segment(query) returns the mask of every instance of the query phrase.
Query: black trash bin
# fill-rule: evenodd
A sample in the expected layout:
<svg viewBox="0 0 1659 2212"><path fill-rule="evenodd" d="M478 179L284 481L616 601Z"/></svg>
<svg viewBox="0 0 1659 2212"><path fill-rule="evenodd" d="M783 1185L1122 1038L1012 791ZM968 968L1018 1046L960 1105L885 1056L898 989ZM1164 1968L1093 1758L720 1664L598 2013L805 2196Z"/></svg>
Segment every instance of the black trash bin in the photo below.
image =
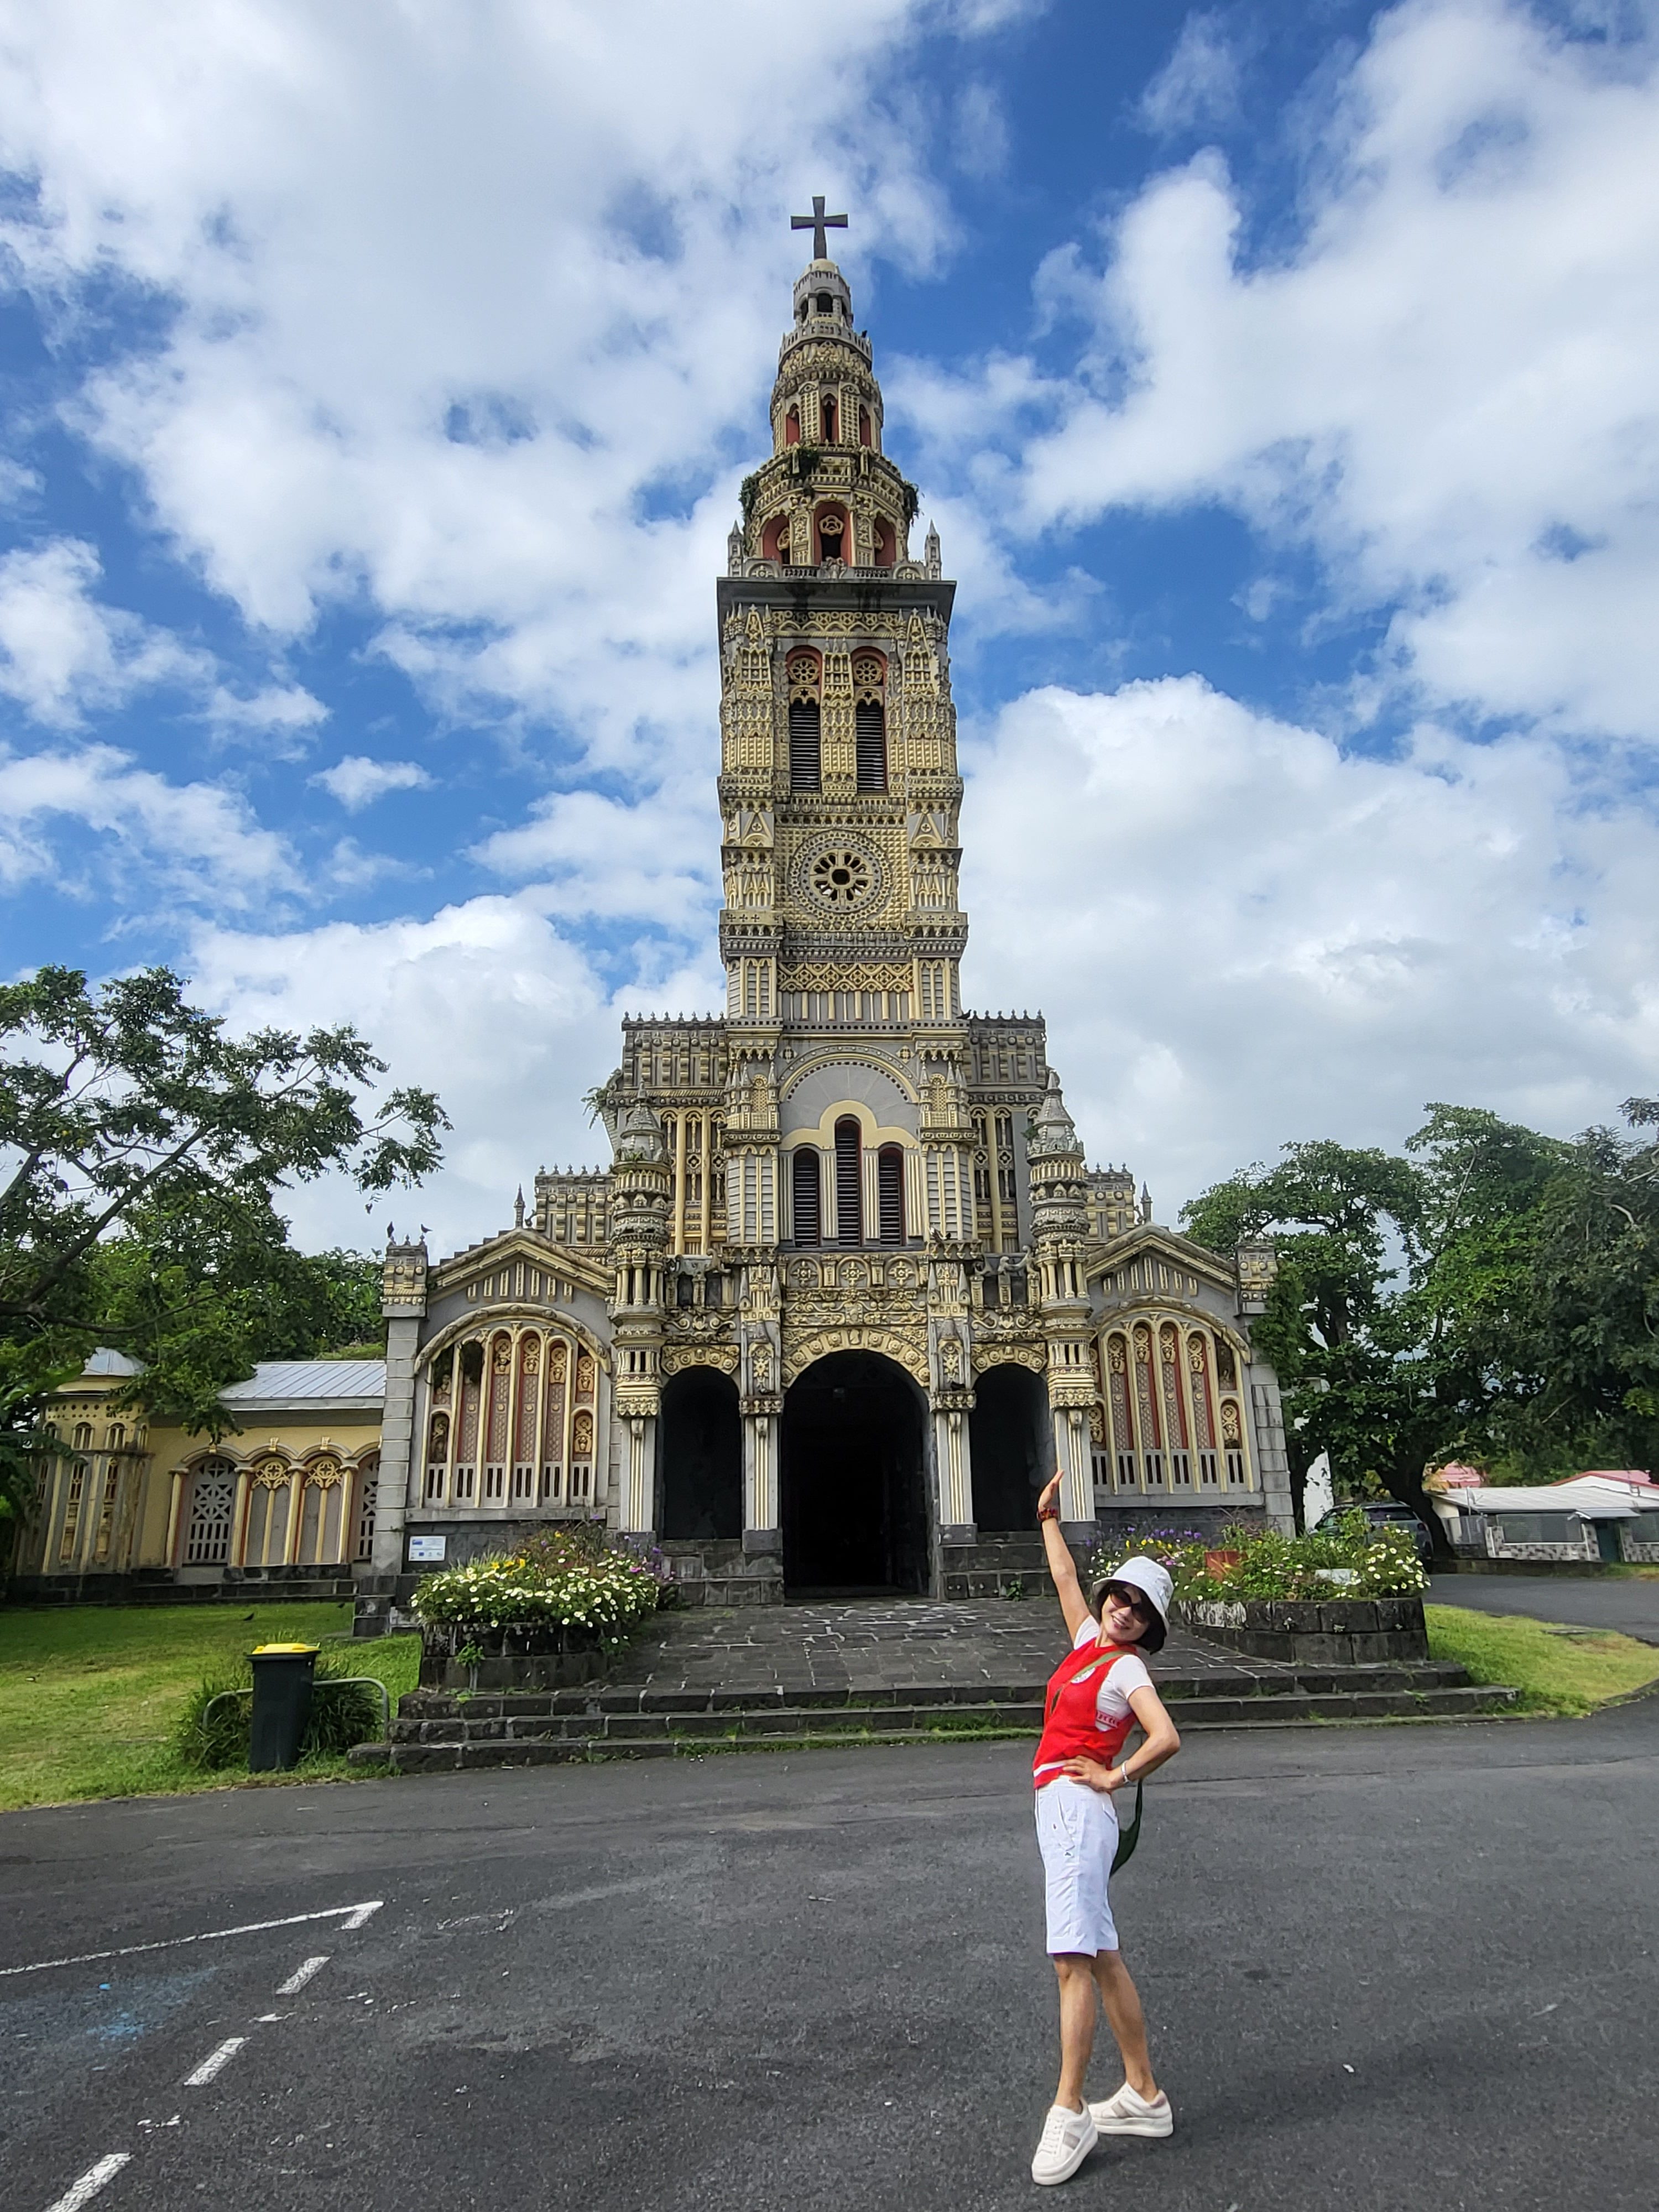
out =
<svg viewBox="0 0 1659 2212"><path fill-rule="evenodd" d="M310 1713L318 1646L299 1644L274 1644L257 1647L251 1655L253 1685L249 1769L253 1771L289 1769L296 1764Z"/></svg>

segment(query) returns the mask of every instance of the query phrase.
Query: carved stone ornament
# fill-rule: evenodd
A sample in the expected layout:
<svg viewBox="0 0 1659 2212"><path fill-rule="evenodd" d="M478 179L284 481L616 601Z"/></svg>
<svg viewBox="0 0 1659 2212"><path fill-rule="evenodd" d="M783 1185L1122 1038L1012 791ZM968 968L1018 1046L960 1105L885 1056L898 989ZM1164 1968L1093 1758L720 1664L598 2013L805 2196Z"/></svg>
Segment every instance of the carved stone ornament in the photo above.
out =
<svg viewBox="0 0 1659 2212"><path fill-rule="evenodd" d="M310 1463L306 1469L305 1479L307 1486L327 1489L337 1486L343 1480L343 1470L338 1460L331 1457L324 1457Z"/></svg>
<svg viewBox="0 0 1659 2212"><path fill-rule="evenodd" d="M981 1374L997 1364L1017 1364L1037 1372L1047 1370L1048 1360L1046 1344L1041 1340L1020 1342L1003 1341L976 1347L974 1357L975 1371Z"/></svg>
<svg viewBox="0 0 1659 2212"><path fill-rule="evenodd" d="M285 1462L274 1457L262 1460L257 1465L254 1474L254 1481L260 1486L273 1490L287 1486L290 1480L292 1470Z"/></svg>
<svg viewBox="0 0 1659 2212"><path fill-rule="evenodd" d="M673 1376L692 1367L707 1367L734 1376L740 1361L737 1346L727 1344L683 1344L667 1346L661 1356L661 1366L664 1376Z"/></svg>
<svg viewBox="0 0 1659 2212"><path fill-rule="evenodd" d="M891 1358L926 1389L929 1381L923 1331L919 1328L913 1332L852 1323L813 1332L786 1345L783 1379L789 1384L817 1360L842 1351L868 1351Z"/></svg>

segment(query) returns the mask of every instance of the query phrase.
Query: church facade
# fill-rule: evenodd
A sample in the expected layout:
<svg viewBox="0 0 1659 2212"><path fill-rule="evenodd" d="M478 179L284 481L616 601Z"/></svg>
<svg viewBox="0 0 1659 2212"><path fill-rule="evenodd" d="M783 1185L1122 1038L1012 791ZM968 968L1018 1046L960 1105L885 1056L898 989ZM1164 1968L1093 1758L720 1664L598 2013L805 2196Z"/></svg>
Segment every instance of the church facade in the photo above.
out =
<svg viewBox="0 0 1659 2212"><path fill-rule="evenodd" d="M749 478L719 584L723 1014L624 1022L621 1063L598 1096L612 1157L606 1169L539 1173L512 1228L434 1265L422 1243L393 1241L386 1254L386 1376L372 1560L358 1569L362 1632L396 1620L422 1569L500 1550L529 1526L599 1514L623 1537L666 1552L688 1600L762 1603L795 1591L905 1590L942 1596L992 1589L1029 1553L1038 1487L1059 1467L1066 1534L1078 1541L1162 1524L1207 1531L1249 1515L1291 1526L1277 1382L1250 1342L1273 1270L1270 1247L1221 1257L1153 1223L1127 1170L1089 1169L1036 1014L975 1014L962 1006L961 800L948 647L954 595L933 531L913 556L917 494L884 453L882 393L846 282L818 234L780 350L769 456Z"/></svg>

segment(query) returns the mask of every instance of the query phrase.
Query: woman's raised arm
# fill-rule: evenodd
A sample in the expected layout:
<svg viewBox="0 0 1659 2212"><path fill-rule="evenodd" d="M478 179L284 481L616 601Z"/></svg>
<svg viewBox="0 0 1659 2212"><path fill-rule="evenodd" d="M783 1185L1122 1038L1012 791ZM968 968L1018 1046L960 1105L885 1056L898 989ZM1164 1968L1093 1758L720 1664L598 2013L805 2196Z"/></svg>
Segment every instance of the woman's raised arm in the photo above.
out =
<svg viewBox="0 0 1659 2212"><path fill-rule="evenodd" d="M1069 1635L1074 1638L1082 1623L1092 1618L1083 1594L1072 1553L1060 1532L1058 1502L1062 1478L1058 1470L1038 1498L1038 1516L1048 1570L1054 1583Z"/></svg>

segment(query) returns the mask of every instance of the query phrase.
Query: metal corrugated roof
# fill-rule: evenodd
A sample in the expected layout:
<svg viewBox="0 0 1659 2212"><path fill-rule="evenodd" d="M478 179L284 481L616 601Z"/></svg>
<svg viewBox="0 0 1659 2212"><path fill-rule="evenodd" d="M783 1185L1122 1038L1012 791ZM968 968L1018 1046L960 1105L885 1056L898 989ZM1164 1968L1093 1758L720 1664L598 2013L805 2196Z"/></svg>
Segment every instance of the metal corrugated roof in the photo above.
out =
<svg viewBox="0 0 1659 2212"><path fill-rule="evenodd" d="M382 1360L310 1360L259 1362L251 1377L226 1387L220 1394L221 1401L233 1407L282 1404L313 1404L380 1408L385 1401L386 1363Z"/></svg>
<svg viewBox="0 0 1659 2212"><path fill-rule="evenodd" d="M86 1376L131 1377L143 1371L143 1364L112 1348L100 1347L93 1352L84 1364L82 1373Z"/></svg>

